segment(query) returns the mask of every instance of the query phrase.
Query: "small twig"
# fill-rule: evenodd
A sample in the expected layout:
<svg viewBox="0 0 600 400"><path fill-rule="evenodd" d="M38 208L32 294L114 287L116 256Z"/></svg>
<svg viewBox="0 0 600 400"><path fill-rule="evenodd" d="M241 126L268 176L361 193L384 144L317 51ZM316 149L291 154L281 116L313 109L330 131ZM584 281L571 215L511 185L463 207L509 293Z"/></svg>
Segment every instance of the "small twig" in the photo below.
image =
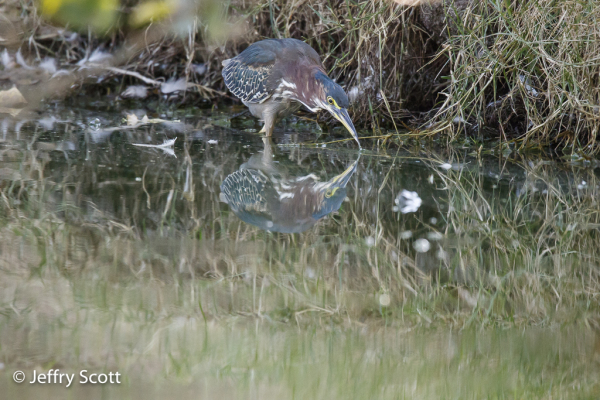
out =
<svg viewBox="0 0 600 400"><path fill-rule="evenodd" d="M114 67L104 67L104 69L108 70L115 73L120 74L132 76L137 78L148 84L158 86L162 84L162 82L157 80L151 79L144 76L137 72L136 72Z"/></svg>

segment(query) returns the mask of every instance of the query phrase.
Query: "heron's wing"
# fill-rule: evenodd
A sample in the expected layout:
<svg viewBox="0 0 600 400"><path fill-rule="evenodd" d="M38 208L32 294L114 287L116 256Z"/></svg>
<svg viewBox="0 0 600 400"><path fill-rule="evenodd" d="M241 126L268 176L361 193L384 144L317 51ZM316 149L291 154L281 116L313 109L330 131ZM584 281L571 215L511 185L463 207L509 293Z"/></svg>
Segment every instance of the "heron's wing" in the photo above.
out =
<svg viewBox="0 0 600 400"><path fill-rule="evenodd" d="M269 179L261 172L256 170L250 170L242 169L234 172L226 177L221 186L221 190L225 197L229 205L234 211L244 213L268 213L268 202L265 196L273 189L268 186Z"/></svg>
<svg viewBox="0 0 600 400"><path fill-rule="evenodd" d="M261 103L271 96L275 88L269 88L268 82L276 59L276 53L262 46L252 45L234 58L223 61L223 67L222 75L228 88L233 94L244 102L255 103Z"/></svg>

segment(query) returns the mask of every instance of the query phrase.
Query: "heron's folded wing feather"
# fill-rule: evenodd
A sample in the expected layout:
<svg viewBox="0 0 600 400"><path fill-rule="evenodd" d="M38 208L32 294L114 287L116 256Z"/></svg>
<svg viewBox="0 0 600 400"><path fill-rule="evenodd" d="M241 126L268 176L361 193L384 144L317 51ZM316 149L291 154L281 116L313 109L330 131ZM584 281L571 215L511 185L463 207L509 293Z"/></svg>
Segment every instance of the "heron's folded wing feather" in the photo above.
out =
<svg viewBox="0 0 600 400"><path fill-rule="evenodd" d="M224 65L222 73L226 85L233 94L244 102L255 103L261 103L271 96L274 88L270 88L268 84L272 69L276 59L276 53L257 46L251 46L234 58L228 60Z"/></svg>

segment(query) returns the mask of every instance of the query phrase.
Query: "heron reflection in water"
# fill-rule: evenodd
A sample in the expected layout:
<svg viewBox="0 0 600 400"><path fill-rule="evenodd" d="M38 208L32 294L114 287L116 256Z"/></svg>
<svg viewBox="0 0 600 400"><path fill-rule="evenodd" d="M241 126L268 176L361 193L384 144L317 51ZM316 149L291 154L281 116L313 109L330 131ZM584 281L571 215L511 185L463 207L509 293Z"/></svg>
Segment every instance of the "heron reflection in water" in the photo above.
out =
<svg viewBox="0 0 600 400"><path fill-rule="evenodd" d="M221 200L227 203L235 214L243 221L268 231L287 233L297 233L307 230L323 217L339 209L346 196L346 186L357 167L360 156L343 172L326 182L321 182L313 173L303 176L290 176L285 170L272 160L272 151L269 138L264 138L265 148L263 152L254 155L235 172L227 176L221 185Z"/></svg>

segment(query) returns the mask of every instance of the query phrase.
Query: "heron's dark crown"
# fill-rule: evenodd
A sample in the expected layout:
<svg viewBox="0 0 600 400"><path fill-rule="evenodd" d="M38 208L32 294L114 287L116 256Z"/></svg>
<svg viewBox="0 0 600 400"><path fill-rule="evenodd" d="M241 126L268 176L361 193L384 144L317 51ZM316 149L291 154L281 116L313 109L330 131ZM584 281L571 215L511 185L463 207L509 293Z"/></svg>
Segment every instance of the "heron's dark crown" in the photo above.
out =
<svg viewBox="0 0 600 400"><path fill-rule="evenodd" d="M347 95L344 89L325 74L319 71L314 75L317 82L322 85L324 94L324 102L329 96L334 99L338 106L347 109L349 106L349 100Z"/></svg>

